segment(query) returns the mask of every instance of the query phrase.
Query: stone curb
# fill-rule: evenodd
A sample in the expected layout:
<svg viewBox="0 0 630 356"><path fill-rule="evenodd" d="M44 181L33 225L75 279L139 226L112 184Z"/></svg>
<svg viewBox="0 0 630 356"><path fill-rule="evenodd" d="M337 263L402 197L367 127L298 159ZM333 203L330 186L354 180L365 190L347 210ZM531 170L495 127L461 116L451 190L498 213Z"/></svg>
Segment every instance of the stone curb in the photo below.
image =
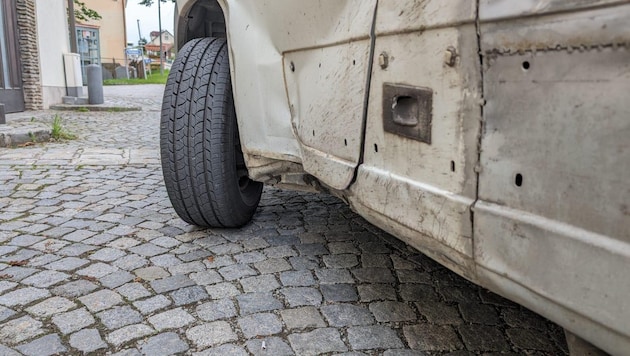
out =
<svg viewBox="0 0 630 356"><path fill-rule="evenodd" d="M0 133L0 147L15 147L26 144L30 142L36 143L43 142L48 142L51 137L51 130L44 130L40 129L35 131L21 130L18 132Z"/></svg>
<svg viewBox="0 0 630 356"><path fill-rule="evenodd" d="M101 105L76 105L60 104L50 106L50 110L65 111L88 111L111 112L117 112L138 111L142 111L142 108L138 106L123 106Z"/></svg>

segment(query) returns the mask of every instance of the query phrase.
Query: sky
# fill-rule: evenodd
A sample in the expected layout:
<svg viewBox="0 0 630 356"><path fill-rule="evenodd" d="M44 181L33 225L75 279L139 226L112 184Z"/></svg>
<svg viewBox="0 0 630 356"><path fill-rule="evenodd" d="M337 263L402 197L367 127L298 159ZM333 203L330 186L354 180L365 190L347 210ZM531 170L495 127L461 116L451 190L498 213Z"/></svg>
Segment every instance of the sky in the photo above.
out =
<svg viewBox="0 0 630 356"><path fill-rule="evenodd" d="M140 20L140 27L141 35L148 41L150 41L150 31L158 31L158 6L156 1L152 6L148 7L138 4L139 0L128 0L126 8L126 17L127 41L137 45L139 39L138 32L138 27L137 20ZM167 30L173 34L174 20L174 5L171 1L161 3L162 25L162 30Z"/></svg>

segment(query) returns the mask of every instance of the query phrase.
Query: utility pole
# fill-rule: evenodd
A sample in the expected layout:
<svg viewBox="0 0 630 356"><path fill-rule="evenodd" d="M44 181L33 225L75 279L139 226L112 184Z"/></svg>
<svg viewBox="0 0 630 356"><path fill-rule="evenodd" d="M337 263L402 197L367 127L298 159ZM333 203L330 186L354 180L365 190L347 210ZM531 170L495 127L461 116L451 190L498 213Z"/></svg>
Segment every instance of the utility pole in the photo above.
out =
<svg viewBox="0 0 630 356"><path fill-rule="evenodd" d="M140 43L142 39L140 27L140 21L138 18L137 20L138 33L139 37L138 46L140 46Z"/></svg>
<svg viewBox="0 0 630 356"><path fill-rule="evenodd" d="M78 53L77 42L76 25L74 9L74 0L68 0L68 11L70 39L70 44L71 52L74 53Z"/></svg>
<svg viewBox="0 0 630 356"><path fill-rule="evenodd" d="M161 15L161 8L160 6L161 0L157 0L158 6L158 11L159 31L159 35L160 55L160 73L163 77L164 73L164 62L162 36Z"/></svg>

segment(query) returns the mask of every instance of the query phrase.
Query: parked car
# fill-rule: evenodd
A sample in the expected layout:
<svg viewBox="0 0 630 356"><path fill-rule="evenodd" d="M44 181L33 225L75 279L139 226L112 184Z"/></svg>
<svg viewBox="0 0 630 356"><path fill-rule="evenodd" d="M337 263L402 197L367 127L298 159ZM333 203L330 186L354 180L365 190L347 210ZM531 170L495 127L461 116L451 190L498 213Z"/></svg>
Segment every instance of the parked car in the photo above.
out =
<svg viewBox="0 0 630 356"><path fill-rule="evenodd" d="M173 207L184 221L201 226L237 227L247 223L255 212L264 184L334 194L348 203L358 214L466 278L523 305L560 324L570 332L569 346L574 350L583 339L612 354L630 353L630 209L630 2L614 0L449 0L315 0L311 1L177 0L176 32L178 51L165 91L161 123L161 150L165 182Z"/></svg>

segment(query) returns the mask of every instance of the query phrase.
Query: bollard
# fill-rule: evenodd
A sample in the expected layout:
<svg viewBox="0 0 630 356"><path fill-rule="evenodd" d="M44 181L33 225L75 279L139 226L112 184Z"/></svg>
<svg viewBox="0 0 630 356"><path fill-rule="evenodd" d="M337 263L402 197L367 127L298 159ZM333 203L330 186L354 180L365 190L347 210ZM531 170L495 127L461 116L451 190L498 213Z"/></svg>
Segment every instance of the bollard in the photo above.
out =
<svg viewBox="0 0 630 356"><path fill-rule="evenodd" d="M87 76L88 96L88 104L104 104L103 90L102 73L102 69L100 65L95 64L91 64L86 67Z"/></svg>

